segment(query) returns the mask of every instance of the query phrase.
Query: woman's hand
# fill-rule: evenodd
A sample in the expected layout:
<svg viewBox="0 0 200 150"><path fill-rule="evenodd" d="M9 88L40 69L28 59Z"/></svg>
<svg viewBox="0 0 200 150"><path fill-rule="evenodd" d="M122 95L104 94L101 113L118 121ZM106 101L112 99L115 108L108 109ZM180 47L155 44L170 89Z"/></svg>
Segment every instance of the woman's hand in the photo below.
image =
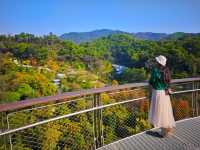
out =
<svg viewBox="0 0 200 150"><path fill-rule="evenodd" d="M173 92L171 88L167 88L166 90L165 88L165 94L167 95L171 95Z"/></svg>

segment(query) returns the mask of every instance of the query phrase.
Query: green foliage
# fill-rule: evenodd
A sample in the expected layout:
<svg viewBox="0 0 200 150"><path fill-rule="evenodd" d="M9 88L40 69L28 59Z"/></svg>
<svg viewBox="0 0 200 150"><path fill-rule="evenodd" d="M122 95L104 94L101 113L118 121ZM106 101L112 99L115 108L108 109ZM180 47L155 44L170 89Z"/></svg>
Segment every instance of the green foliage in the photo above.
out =
<svg viewBox="0 0 200 150"><path fill-rule="evenodd" d="M34 89L32 87L31 88L29 84L23 83L22 84L21 83L17 89L17 92L20 93L21 97L21 99L26 99L27 97L32 98L32 97L36 97L36 95Z"/></svg>
<svg viewBox="0 0 200 150"><path fill-rule="evenodd" d="M150 59L152 59L156 56L161 54L166 55L168 59L168 63L171 68L173 77L183 77L196 76L200 74L199 69L200 54L199 52L200 38L199 34L186 34L178 33L174 34L175 39L171 38L158 41L154 41L140 40L135 38L131 35L125 34L113 34L90 42L82 43L78 45L72 42L59 40L56 36L51 33L49 35L42 37L36 37L30 34L24 33L21 34L7 37L1 36L0 41L1 45L0 50L7 53L8 52L13 55L8 57L18 59L20 63L25 61L33 66L38 65L45 65L54 71L63 70L61 66L65 63L68 64L74 68L86 70L98 75L103 82L108 82L110 77L112 79L118 79L121 83L140 81L146 79L145 72L137 70L145 67L145 62ZM109 75L112 71L112 63L113 63L135 69L126 70L124 76L129 76L125 81L121 81L120 77L113 76ZM18 67L14 64L7 62L8 56L0 68L4 74L8 74L11 70L15 72ZM86 88L91 87L88 85L84 85L80 87ZM140 78L136 75L142 72L142 77ZM132 79L129 77L133 75ZM76 83L72 83L76 86Z"/></svg>
<svg viewBox="0 0 200 150"><path fill-rule="evenodd" d="M8 102L12 102L20 100L21 95L19 94L21 93L15 92L4 92L0 93L0 103Z"/></svg>
<svg viewBox="0 0 200 150"><path fill-rule="evenodd" d="M44 138L43 136L42 142L43 140L42 147L43 150L47 149L56 150L57 142L59 141L60 137L62 134L61 130L59 129L62 127L57 124L50 123L47 127L44 134L42 134L46 136Z"/></svg>
<svg viewBox="0 0 200 150"><path fill-rule="evenodd" d="M36 54L36 58L40 63L44 64L46 61L48 57L48 49L44 47L37 49Z"/></svg>
<svg viewBox="0 0 200 150"><path fill-rule="evenodd" d="M116 74L112 75L114 76L114 79L116 79L122 83L126 83L135 82L143 81L147 79L147 74L145 69L143 68L131 68L133 69L129 68L127 68L120 74Z"/></svg>
<svg viewBox="0 0 200 150"><path fill-rule="evenodd" d="M1 54L0 52L0 75L6 75L16 72L18 69L17 65L12 61L12 55L11 53Z"/></svg>
<svg viewBox="0 0 200 150"><path fill-rule="evenodd" d="M145 63L148 59L152 59L156 56L162 54L167 56L169 65L175 78L180 78L200 75L200 39L199 35L194 36L190 35L188 36L180 34L175 35L175 41L173 38L159 41L149 41L139 40L129 35L125 34L112 35L87 43L82 43L78 45L72 42L61 40L52 34L42 37L36 37L30 34L24 33L14 36L0 36L0 103L11 102L34 97L55 95L59 89L61 92L79 90L85 88L101 87L110 82L115 86L120 83L136 82L146 80L148 75L145 69ZM34 146L40 146L43 150L50 149L92 149L93 144L93 114L86 113L74 117L66 118L33 128L27 129L27 133L31 133L37 139L36 145L31 146L22 140L27 134L19 132L15 135L13 149L25 150L34 149ZM123 105L119 106L115 106L104 109L103 114L103 124L105 143L109 143L113 141L142 131L151 127L147 121L147 113L144 108L138 108L133 110L126 106ZM31 110L28 114L26 111L16 112L11 115L9 119L11 125L14 128L57 116L64 115L86 108L90 108L93 103L89 100L83 99L76 102L54 106L41 107L43 109ZM102 93L101 98L103 104L109 104L117 101L108 94ZM111 73L113 70L112 63L128 67L120 74ZM52 82L56 77L56 73L64 73L65 77L61 79L61 83L60 87L55 86ZM184 101L178 104L183 107L188 108L184 115L187 116L190 112L189 105ZM119 96L117 100L130 96L125 94ZM13 61L17 60L18 64Z"/></svg>
<svg viewBox="0 0 200 150"><path fill-rule="evenodd" d="M85 69L85 64L82 62L76 62L72 65L77 69Z"/></svg>
<svg viewBox="0 0 200 150"><path fill-rule="evenodd" d="M18 72L17 74L16 72L15 79L13 81L14 85L15 84L17 88L18 86L17 90L23 91L23 87L24 88L28 90L26 93L22 93L26 95L23 96L27 96L28 95L32 97L34 94L34 89L37 93L35 94L38 96L45 96L52 95L56 93L57 89L43 74L37 73L31 72L33 73L26 73ZM19 89L22 88L22 90Z"/></svg>

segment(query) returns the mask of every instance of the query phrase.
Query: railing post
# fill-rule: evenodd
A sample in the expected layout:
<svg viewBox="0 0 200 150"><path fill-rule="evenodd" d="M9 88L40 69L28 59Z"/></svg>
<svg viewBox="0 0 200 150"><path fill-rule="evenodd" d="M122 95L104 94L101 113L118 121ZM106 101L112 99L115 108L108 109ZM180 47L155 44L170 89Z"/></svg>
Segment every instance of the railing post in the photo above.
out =
<svg viewBox="0 0 200 150"><path fill-rule="evenodd" d="M195 108L196 116L198 116L198 110L199 112L198 108L199 106L198 103L198 91L195 91ZM199 87L199 82L197 81L193 83L195 84L195 89L198 89Z"/></svg>
<svg viewBox="0 0 200 150"><path fill-rule="evenodd" d="M0 117L1 117L1 121L0 132L3 132L8 129L7 122L7 113L5 112L1 112L1 116ZM9 146L11 149L11 145L10 147L9 145L9 140L7 136L5 134L2 138L1 136L2 140L1 138L2 142L1 140L0 144L3 144L3 148L6 150L10 149L9 148Z"/></svg>
<svg viewBox="0 0 200 150"><path fill-rule="evenodd" d="M196 104L197 108L197 116L199 116L199 91L197 91L196 93L197 97L197 101L196 99L197 102L197 106ZM200 86L199 82L200 83L198 80L197 83L197 89L199 89L200 88L199 84Z"/></svg>
<svg viewBox="0 0 200 150"><path fill-rule="evenodd" d="M100 110L95 110L93 115L94 119L94 123L93 121L94 127L93 125L94 129L94 137L95 149L102 146L103 144L103 127L102 123L103 125L102 118L102 109L98 109ZM100 94L94 94L93 105L93 107L97 107L101 105L101 101Z"/></svg>
<svg viewBox="0 0 200 150"><path fill-rule="evenodd" d="M9 136L9 140L10 150L13 150L12 142L12 138L10 133L8 136ZM7 124L7 128L9 131L10 128L9 119L8 115L6 115Z"/></svg>
<svg viewBox="0 0 200 150"><path fill-rule="evenodd" d="M192 103L193 117L198 116L198 110L199 112L198 107L199 107L198 100L198 91L193 91L192 94ZM196 89L200 88L199 87L199 83L197 80L196 82L194 81L192 82L193 90Z"/></svg>
<svg viewBox="0 0 200 150"><path fill-rule="evenodd" d="M195 108L194 105L195 107L194 98L194 92L192 92L192 117L194 117L195 112ZM194 89L194 80L192 83L192 89Z"/></svg>

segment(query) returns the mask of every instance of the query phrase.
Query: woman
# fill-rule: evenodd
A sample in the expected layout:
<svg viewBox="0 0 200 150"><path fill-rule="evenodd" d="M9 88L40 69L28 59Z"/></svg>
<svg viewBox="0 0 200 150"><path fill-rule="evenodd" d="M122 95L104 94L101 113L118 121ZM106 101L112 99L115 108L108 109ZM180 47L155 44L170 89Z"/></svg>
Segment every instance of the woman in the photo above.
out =
<svg viewBox="0 0 200 150"><path fill-rule="evenodd" d="M148 119L150 123L154 125L154 127L158 127L161 128L161 135L164 137L169 135L174 132L175 123L169 94L170 94L169 87L170 82L171 78L170 73L168 67L166 67L166 64L167 58L161 55L157 57L156 58L156 65L152 68L151 75L149 82L149 83L152 88L152 95L150 109Z"/></svg>

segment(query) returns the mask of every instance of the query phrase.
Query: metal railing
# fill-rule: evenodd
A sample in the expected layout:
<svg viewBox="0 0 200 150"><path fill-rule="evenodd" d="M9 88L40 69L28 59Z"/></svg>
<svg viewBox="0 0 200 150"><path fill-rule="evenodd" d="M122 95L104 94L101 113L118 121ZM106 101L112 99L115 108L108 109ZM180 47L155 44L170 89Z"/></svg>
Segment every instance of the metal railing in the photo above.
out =
<svg viewBox="0 0 200 150"><path fill-rule="evenodd" d="M8 104L1 104L0 107L1 118L0 133L0 149L23 150L49 150L84 149L95 149L102 146L123 138L151 128L153 127L148 123L149 97L150 97L148 83L144 82L145 83L137 83L93 89L67 93L54 96L44 97L36 99L26 100ZM172 85L174 92L171 97L175 120L199 116L199 104L200 78L188 78L186 79L181 79L173 80Z"/></svg>

